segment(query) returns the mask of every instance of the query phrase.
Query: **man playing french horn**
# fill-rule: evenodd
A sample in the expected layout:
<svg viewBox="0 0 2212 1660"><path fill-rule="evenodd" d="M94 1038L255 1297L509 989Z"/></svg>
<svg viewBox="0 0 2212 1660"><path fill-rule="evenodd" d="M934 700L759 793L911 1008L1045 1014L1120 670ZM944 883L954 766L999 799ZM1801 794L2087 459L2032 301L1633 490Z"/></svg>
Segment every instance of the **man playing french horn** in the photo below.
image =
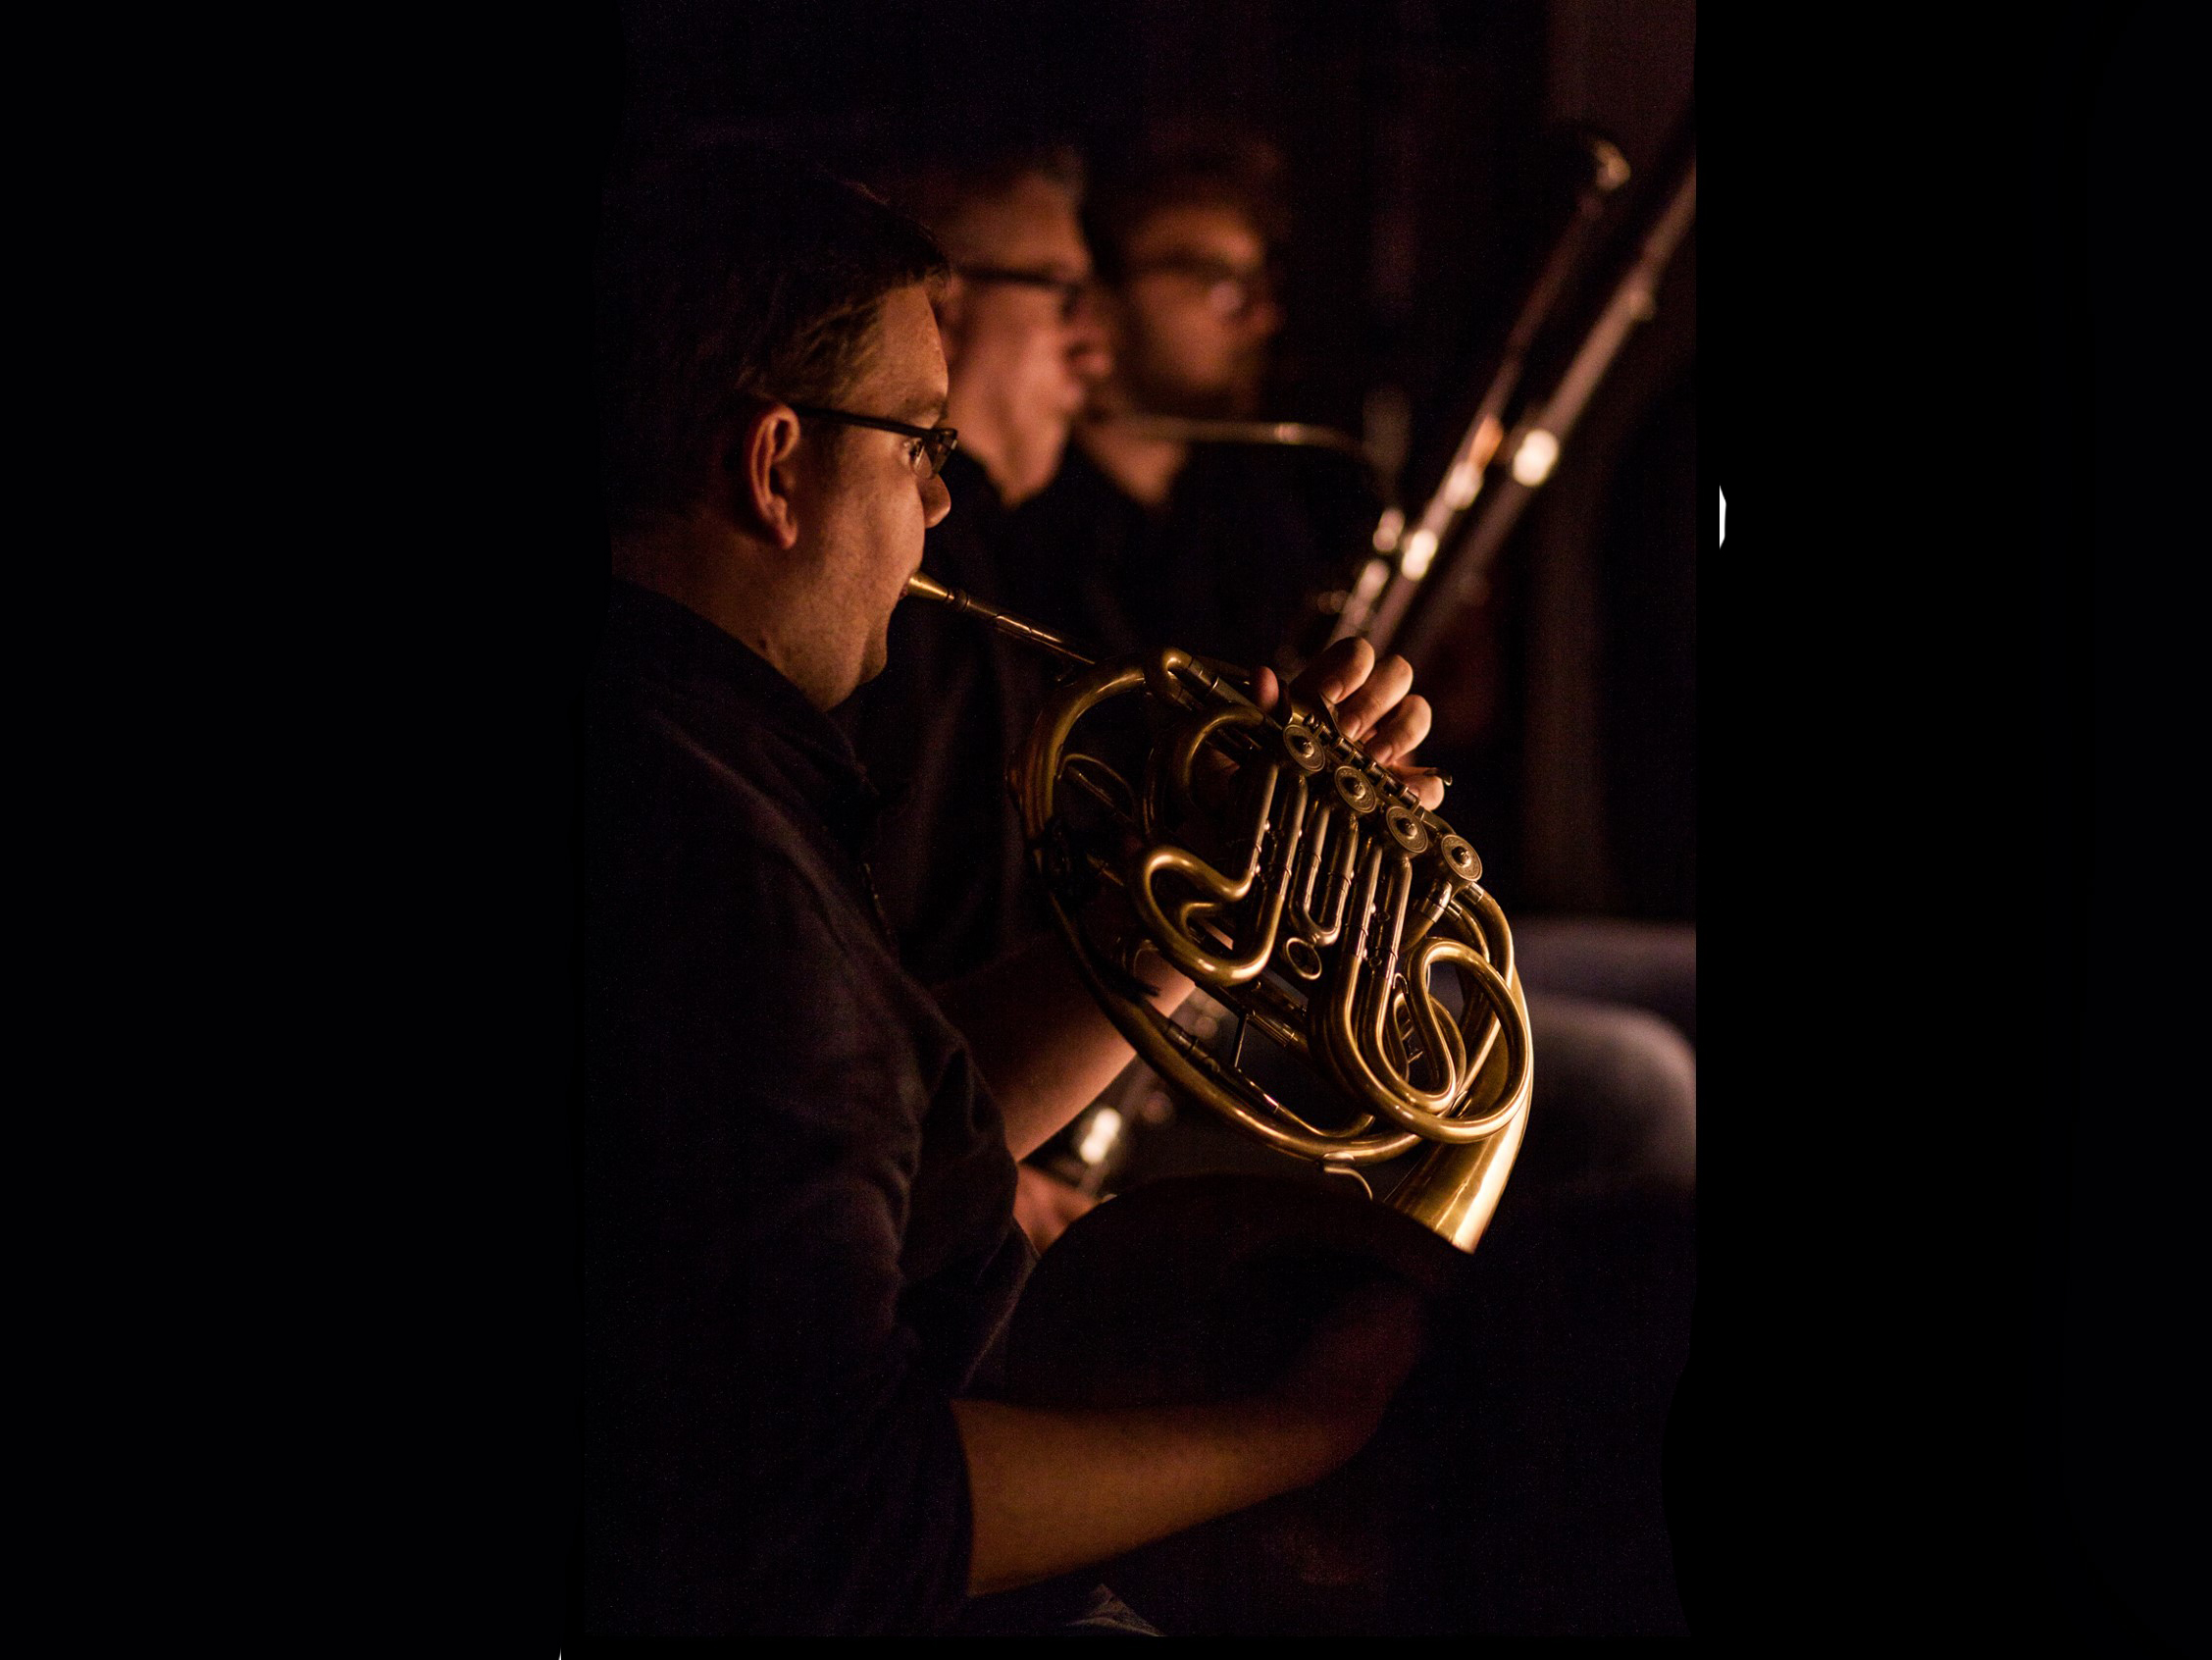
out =
<svg viewBox="0 0 2212 1660"><path fill-rule="evenodd" d="M694 152L639 176L607 217L601 304L607 484L616 575L585 721L586 1101L584 1134L585 1463L576 1635L956 1631L979 1597L1045 1581L1322 1478L1365 1443L1420 1348L1412 1296L1368 1290L1340 1306L1272 1385L1239 1398L1128 1409L1052 1410L992 1399L993 1350L1034 1259L1012 1219L1013 1162L1087 1105L1131 1056L1055 939L938 999L902 970L871 891L864 852L876 802L828 711L884 667L888 623L919 566L925 529L954 507L942 481L948 377L930 298L947 270L929 236L862 192L807 170L729 150ZM1405 665L1353 641L1319 659L1295 688L1383 761L1403 766L1429 719ZM1079 1603L1040 1629L1136 1629ZM1163 1009L1190 983L1157 958L1142 965ZM1272 707L1282 692L1262 671L1254 700Z"/></svg>

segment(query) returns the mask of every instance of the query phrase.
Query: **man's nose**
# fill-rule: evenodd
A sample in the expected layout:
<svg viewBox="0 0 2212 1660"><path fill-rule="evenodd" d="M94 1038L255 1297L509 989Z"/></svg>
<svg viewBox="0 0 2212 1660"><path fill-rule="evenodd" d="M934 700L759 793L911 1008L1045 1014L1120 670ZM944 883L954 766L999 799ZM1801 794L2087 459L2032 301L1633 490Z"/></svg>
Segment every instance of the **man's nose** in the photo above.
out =
<svg viewBox="0 0 2212 1660"><path fill-rule="evenodd" d="M949 488L941 476L935 475L922 483L921 491L925 511L925 527L934 527L945 519L951 510L952 500Z"/></svg>
<svg viewBox="0 0 2212 1660"><path fill-rule="evenodd" d="M1284 312L1271 295L1262 293L1255 299L1241 320L1244 332L1256 338L1264 339L1270 337L1282 329L1285 319Z"/></svg>
<svg viewBox="0 0 2212 1660"><path fill-rule="evenodd" d="M1071 372L1079 379L1087 381L1102 380L1111 372L1112 352L1106 322L1095 297L1087 292L1066 323L1067 357Z"/></svg>

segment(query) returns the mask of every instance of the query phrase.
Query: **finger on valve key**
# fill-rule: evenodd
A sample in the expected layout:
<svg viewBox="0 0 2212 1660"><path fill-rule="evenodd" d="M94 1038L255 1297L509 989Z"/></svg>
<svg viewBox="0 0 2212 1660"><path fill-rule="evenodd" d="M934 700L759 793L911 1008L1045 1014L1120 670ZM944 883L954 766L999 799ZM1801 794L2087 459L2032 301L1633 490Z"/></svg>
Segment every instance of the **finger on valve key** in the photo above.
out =
<svg viewBox="0 0 2212 1660"><path fill-rule="evenodd" d="M1364 744L1402 704L1412 690L1414 678L1412 667L1404 657L1393 654L1374 662L1370 671L1358 687L1338 701L1336 713L1340 728L1346 737Z"/></svg>
<svg viewBox="0 0 2212 1660"><path fill-rule="evenodd" d="M1293 680L1290 689L1301 700L1324 702L1333 708L1364 684L1373 667L1374 651L1365 641L1354 638L1334 643ZM1261 667L1254 675L1254 701L1261 710L1272 711L1282 693L1282 682L1272 669Z"/></svg>
<svg viewBox="0 0 2212 1660"><path fill-rule="evenodd" d="M1413 764L1414 752L1426 739L1433 723L1433 708L1425 698L1412 693L1413 671L1405 658L1394 655L1379 659L1365 641L1351 639L1335 644L1300 675L1291 688L1301 699L1327 701L1344 736L1362 744L1375 759L1400 774L1422 805L1433 811L1441 805L1450 777L1439 769ZM1253 698L1260 709L1273 711L1282 695L1281 681L1264 666L1255 673Z"/></svg>

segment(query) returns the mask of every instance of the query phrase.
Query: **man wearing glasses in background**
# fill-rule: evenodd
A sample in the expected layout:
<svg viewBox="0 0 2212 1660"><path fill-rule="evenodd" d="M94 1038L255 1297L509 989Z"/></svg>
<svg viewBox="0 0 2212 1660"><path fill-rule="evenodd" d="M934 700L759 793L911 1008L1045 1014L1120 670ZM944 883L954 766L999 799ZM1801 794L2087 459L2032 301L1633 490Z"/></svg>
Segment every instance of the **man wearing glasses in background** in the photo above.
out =
<svg viewBox="0 0 2212 1660"><path fill-rule="evenodd" d="M932 155L893 165L879 185L940 240L953 269L936 304L951 385L946 420L961 437L942 475L956 509L929 534L924 563L932 575L988 602L1053 621L1046 583L1060 551L1031 535L1029 506L1058 471L1075 419L1109 361L1091 286L1092 261L1077 218L1084 173L1074 151L1028 134L950 137ZM1051 669L1044 657L935 607L903 606L892 623L891 669L838 713L888 806L875 862L878 885L907 964L927 984L946 986L1050 932L1003 781L1005 762L1039 708ZM1070 1186L1023 1165L1016 1213L1040 1249L1091 1203Z"/></svg>
<svg viewBox="0 0 2212 1660"><path fill-rule="evenodd" d="M1043 602L1112 651L1166 641L1247 664L1275 663L1310 593L1332 586L1368 538L1381 505L1358 466L1327 452L1191 442L1163 430L1160 420L1249 421L1260 413L1269 343L1282 327L1270 255L1286 230L1271 152L1254 143L1176 146L1119 169L1087 207L1087 226L1100 269L1099 306L1113 360L1079 420L1068 463L1035 511L1042 527L1076 550L1055 569L1056 590Z"/></svg>

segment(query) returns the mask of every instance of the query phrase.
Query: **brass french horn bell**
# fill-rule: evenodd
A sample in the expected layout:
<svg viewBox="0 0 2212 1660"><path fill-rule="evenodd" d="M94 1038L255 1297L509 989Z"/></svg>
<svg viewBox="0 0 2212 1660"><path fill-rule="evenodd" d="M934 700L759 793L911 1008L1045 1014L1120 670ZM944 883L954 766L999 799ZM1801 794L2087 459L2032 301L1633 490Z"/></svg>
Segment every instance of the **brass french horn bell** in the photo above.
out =
<svg viewBox="0 0 2212 1660"><path fill-rule="evenodd" d="M1483 866L1472 846L1339 728L1329 707L1285 694L1275 712L1257 707L1239 671L1172 647L1098 662L1053 632L916 574L907 594L952 607L1077 665L1050 694L1007 777L1055 921L1102 1010L1165 1084L1270 1146L1332 1170L1356 1172L1428 1144L1429 1153L1391 1189L1385 1203L1463 1251L1471 1251L1494 1214L1524 1131L1534 1077L1528 1020L1505 914L1479 884ZM1228 1059L1217 1056L1154 1006L1140 974L1149 946L1232 1012L1240 1026ZM1332 1114L1293 1111L1238 1063L1248 1034L1260 1033L1329 1083ZM1456 975L1463 995L1458 1015L1435 993L1442 975Z"/></svg>

